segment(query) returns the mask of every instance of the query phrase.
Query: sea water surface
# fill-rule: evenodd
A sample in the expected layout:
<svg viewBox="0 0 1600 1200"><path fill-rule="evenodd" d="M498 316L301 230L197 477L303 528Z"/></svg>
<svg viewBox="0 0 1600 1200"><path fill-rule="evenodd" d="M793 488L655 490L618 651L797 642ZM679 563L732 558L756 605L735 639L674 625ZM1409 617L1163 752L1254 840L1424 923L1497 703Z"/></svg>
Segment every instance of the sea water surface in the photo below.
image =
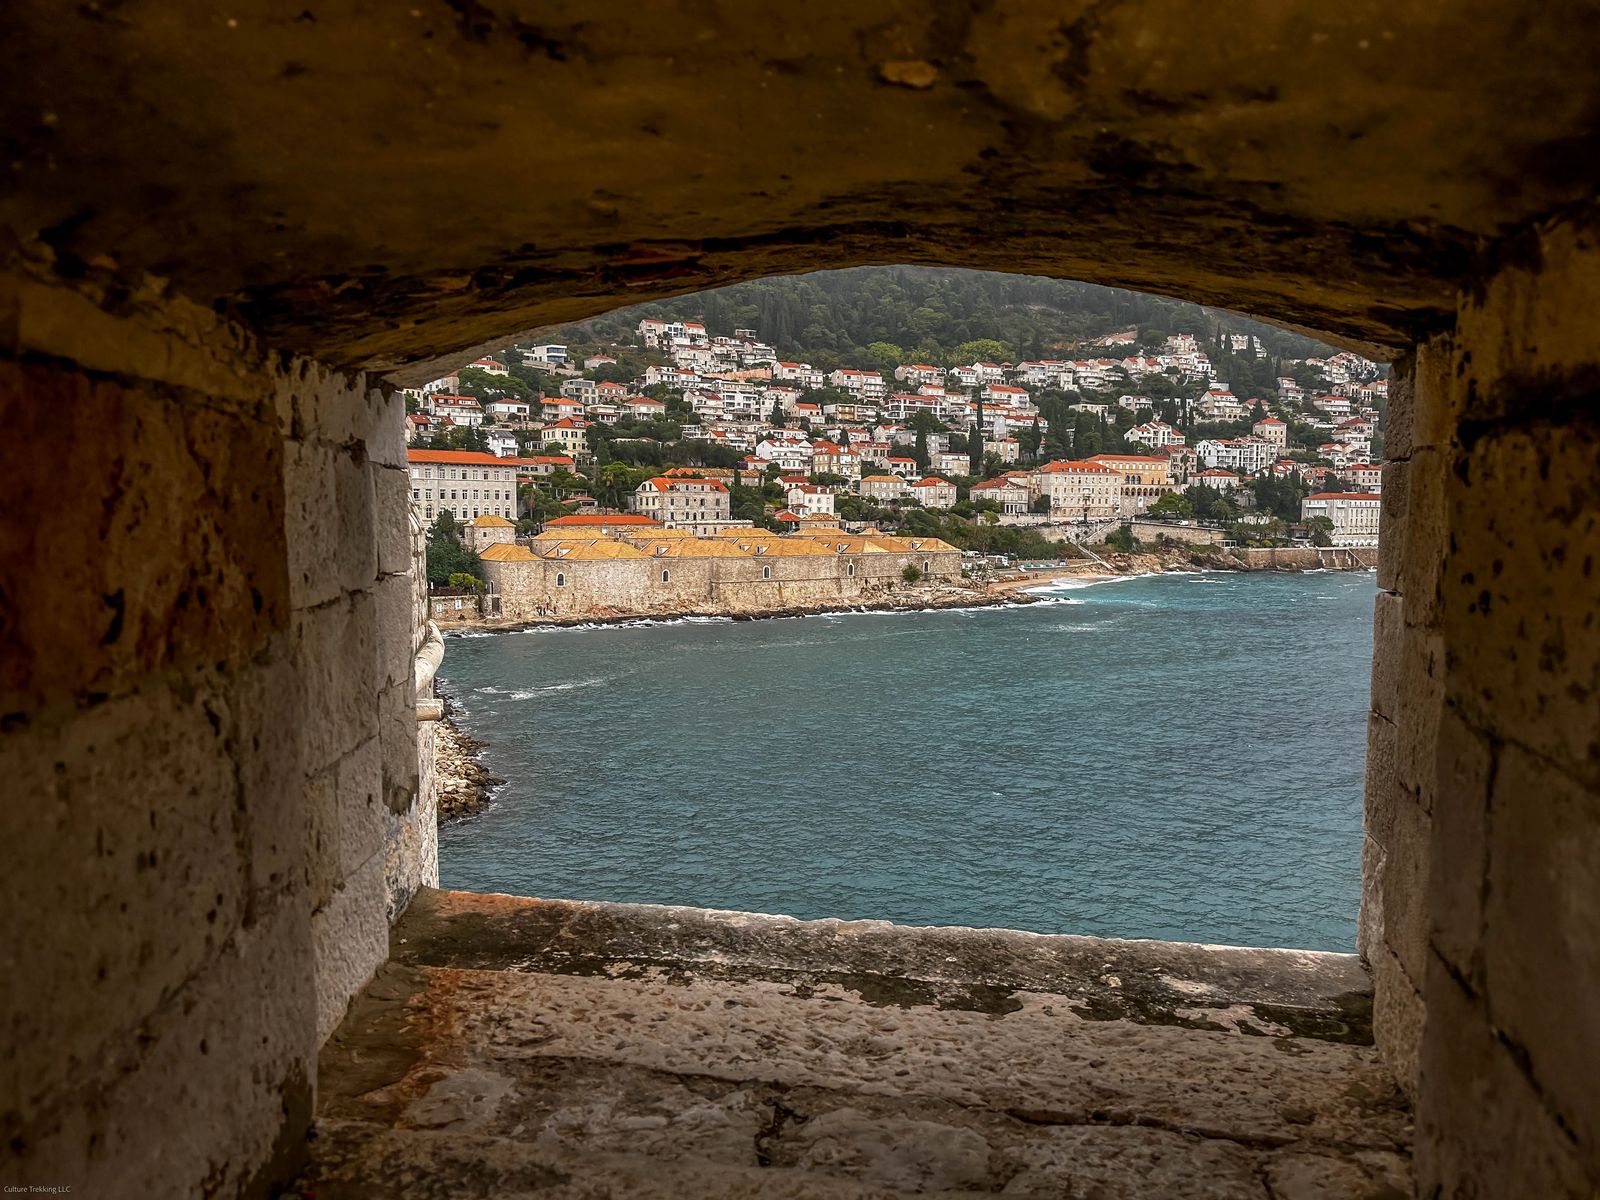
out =
<svg viewBox="0 0 1600 1200"><path fill-rule="evenodd" d="M1374 586L1370 573L1202 573L1058 584L1036 605L958 611L679 623L450 637L442 673L467 731L489 742L482 761L506 782L485 814L440 831L443 886L549 897L682 904L789 914L1352 951L1360 885L1362 785Z"/></svg>

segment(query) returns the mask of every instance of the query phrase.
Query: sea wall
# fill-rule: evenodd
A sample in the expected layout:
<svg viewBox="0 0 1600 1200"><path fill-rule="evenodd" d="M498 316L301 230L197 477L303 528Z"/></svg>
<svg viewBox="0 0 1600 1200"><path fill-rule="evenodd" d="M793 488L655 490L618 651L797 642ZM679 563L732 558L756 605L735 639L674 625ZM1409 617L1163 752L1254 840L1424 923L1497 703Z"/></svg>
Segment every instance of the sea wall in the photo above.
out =
<svg viewBox="0 0 1600 1200"><path fill-rule="evenodd" d="M1242 561L1248 569L1285 571L1327 569L1332 570L1371 570L1376 568L1379 557L1378 548L1310 547L1252 547L1235 549L1229 552Z"/></svg>
<svg viewBox="0 0 1600 1200"><path fill-rule="evenodd" d="M658 557L645 559L497 561L486 560L483 565L490 588L501 595L501 615L509 620L619 612L638 613L663 612L754 613L825 604L849 604L871 597L881 597L886 589L903 585L902 572L911 565L935 582L960 579L961 557L958 551L927 552L716 557Z"/></svg>

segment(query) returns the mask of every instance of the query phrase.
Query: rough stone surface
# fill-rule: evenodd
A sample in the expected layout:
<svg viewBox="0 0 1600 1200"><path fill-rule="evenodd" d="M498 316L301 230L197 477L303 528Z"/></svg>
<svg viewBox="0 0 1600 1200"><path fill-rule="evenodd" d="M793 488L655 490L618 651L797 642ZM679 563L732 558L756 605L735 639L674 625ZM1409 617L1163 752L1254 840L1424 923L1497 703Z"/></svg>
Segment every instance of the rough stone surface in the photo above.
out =
<svg viewBox="0 0 1600 1200"><path fill-rule="evenodd" d="M1485 240L1589 196L1600 22L1590 6L1559 0L1530 21L1522 5L1492 2L1460 13L1418 0L1332 9L1306 0L1231 8L1198 22L1180 5L1010 1L986 6L826 1L749 20L734 12L605 2L532 14L499 3L425 4L376 14L236 4L225 17L195 0L171 9L59 10L41 0L18 0L0 61L12 85L3 112L12 182L0 210L15 239L117 280L152 270L204 305L223 299L280 345L349 365L384 366L465 349L524 328L590 315L622 299L690 291L754 275L882 261L931 261L1086 278L1240 307L1398 347L1449 318L1456 288L1482 269ZM462 191L462 176L492 167L496 186Z"/></svg>
<svg viewBox="0 0 1600 1200"><path fill-rule="evenodd" d="M13 855L0 887L9 918L0 963L11 986L1 989L0 1129L9 1153L5 1184L62 1186L84 1194L233 1195L291 1175L312 1106L317 1044L387 952L388 915L436 872L431 796L422 793L410 675L415 617L407 575L399 574L399 602L379 613L378 550L388 524L407 529L407 514L375 507L362 423L395 421L374 439L389 455L400 425L394 402L313 365L265 356L245 332L185 303L145 292L114 303L27 277L0 274L0 413L25 453L8 459L8 497L27 518L0 527L0 774L8 783L0 833ZM396 662L405 679L379 694L376 672ZM427 815L403 829L404 812Z"/></svg>
<svg viewBox="0 0 1600 1200"><path fill-rule="evenodd" d="M1600 426L1600 348L1580 314L1600 297L1600 247L1582 223L1561 223L1538 230L1496 278L1464 303L1458 330L1418 355L1428 372L1417 398L1410 537L1436 527L1441 544L1436 569L1407 550L1406 572L1437 570L1437 604L1415 615L1407 592L1406 613L1413 650L1431 640L1432 673L1412 675L1403 702L1438 693L1434 733L1401 740L1398 771L1410 783L1432 792L1433 872L1417 1105L1421 1131L1420 1183L1426 1194L1591 1196L1600 1185L1600 1093L1594 1086L1600 1031L1591 997L1600 977L1600 646ZM1377 1001L1380 1045L1387 1006L1381 968ZM1433 489L1419 518L1417 481ZM1440 468L1419 470L1425 451Z"/></svg>
<svg viewBox="0 0 1600 1200"><path fill-rule="evenodd" d="M998 930L912 929L879 922L810 922L748 914L422 892L396 928L394 953L323 1051L318 1136L304 1187L322 1197L359 1196L402 1185L413 1195L507 1191L556 1196L645 1194L671 1180L681 1194L835 1196L918 1194L1119 1197L1407 1196L1410 1117L1393 1079L1351 1019L1362 974L1350 956L1039 936Z"/></svg>

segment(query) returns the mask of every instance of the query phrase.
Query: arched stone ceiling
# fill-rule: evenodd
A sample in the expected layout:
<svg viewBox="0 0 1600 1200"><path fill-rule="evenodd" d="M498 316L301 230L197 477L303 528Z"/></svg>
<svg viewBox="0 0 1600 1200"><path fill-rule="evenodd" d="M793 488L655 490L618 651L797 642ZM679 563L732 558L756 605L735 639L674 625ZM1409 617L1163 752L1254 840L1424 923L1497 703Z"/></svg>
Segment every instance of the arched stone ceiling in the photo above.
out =
<svg viewBox="0 0 1600 1200"><path fill-rule="evenodd" d="M1506 0L1241 0L1205 6L1166 0L997 0L975 4L896 0L584 2L163 0L10 0L0 58L8 82L0 127L9 177L0 212L16 254L41 253L113 287L152 272L189 297L243 315L274 344L347 365L391 369L616 305L765 274L876 262L933 262L1088 279L1226 305L1356 338L1397 345L1448 320L1455 291L1482 271L1487 247L1503 234L1592 197L1600 165L1600 7L1564 0L1533 6Z"/></svg>

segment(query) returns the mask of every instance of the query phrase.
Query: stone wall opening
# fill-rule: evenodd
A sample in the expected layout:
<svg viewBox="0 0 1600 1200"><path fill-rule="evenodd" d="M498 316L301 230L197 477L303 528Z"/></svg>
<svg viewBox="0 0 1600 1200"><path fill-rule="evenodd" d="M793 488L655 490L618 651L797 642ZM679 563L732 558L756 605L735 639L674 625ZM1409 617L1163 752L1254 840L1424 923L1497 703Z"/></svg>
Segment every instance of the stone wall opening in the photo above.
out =
<svg viewBox="0 0 1600 1200"><path fill-rule="evenodd" d="M21 851L0 895L8 913L7 1072L0 1122L25 1180L95 1192L261 1194L291 1170L309 1117L320 1037L388 949L391 830L416 817L417 635L406 528L378 517L404 489L398 415L378 377L419 378L507 332L772 271L912 259L1045 272L1221 302L1399 350L1410 403L1394 403L1369 758L1366 954L1376 981L1378 1040L1414 1097L1422 1194L1587 1196L1600 1180L1599 1027L1590 998L1600 989L1600 738L1596 574L1600 261L1593 204L1600 25L1591 6L1393 4L1335 11L1305 1L1234 7L1196 23L1163 4L903 7L884 2L733 14L609 4L530 19L488 3L357 12L124 5L73 10L26 1L8 11L0 349L12 519L0 524L0 775L25 800L0 812L0 837Z"/></svg>

